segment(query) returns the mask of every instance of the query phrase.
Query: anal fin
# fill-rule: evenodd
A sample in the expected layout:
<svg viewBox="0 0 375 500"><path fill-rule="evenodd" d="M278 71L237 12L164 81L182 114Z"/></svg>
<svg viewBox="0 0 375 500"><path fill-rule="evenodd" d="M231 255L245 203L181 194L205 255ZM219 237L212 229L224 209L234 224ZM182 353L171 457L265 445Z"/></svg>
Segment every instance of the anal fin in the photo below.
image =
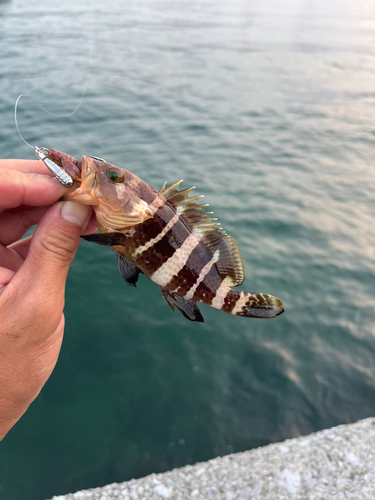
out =
<svg viewBox="0 0 375 500"><path fill-rule="evenodd" d="M198 307L195 302L187 300L177 295L178 294L167 292L169 291L162 290L162 294L173 311L176 306L184 316L191 321L204 322L203 317Z"/></svg>
<svg viewBox="0 0 375 500"><path fill-rule="evenodd" d="M139 274L141 271L123 256L118 253L117 254L118 269L121 276L127 285L135 287L138 280Z"/></svg>

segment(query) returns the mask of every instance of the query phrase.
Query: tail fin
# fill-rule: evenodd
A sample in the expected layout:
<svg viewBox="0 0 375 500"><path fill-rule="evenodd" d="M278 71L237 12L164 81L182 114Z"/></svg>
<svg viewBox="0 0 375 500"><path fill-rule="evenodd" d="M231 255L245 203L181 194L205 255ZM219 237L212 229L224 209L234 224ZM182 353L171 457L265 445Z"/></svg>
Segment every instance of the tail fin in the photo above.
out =
<svg viewBox="0 0 375 500"><path fill-rule="evenodd" d="M222 310L231 314L247 317L258 318L272 318L284 313L283 303L277 298L268 294L247 292L243 291L230 290L227 294Z"/></svg>

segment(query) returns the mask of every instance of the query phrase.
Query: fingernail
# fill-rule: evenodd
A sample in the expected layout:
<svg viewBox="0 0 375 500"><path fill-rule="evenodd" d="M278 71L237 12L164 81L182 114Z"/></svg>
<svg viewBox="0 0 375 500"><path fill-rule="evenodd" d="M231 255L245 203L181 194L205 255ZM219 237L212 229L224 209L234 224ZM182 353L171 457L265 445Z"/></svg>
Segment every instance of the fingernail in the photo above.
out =
<svg viewBox="0 0 375 500"><path fill-rule="evenodd" d="M80 203L69 201L63 201L61 211L60 213L62 218L68 222L83 229L85 229L91 215L92 207L87 205L84 205Z"/></svg>

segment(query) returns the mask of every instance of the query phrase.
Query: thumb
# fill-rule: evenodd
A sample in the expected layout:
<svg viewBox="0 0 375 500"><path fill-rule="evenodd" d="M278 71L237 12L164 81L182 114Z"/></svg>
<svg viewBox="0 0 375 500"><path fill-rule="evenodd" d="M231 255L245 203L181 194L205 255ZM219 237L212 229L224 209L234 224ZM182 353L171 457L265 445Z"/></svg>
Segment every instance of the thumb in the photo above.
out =
<svg viewBox="0 0 375 500"><path fill-rule="evenodd" d="M25 272L30 289L36 286L39 291L43 290L53 300L64 294L66 277L71 263L77 251L80 241L80 236L86 227L93 209L86 205L69 201L55 203L45 215L38 225L32 238L29 251L24 264L21 269Z"/></svg>

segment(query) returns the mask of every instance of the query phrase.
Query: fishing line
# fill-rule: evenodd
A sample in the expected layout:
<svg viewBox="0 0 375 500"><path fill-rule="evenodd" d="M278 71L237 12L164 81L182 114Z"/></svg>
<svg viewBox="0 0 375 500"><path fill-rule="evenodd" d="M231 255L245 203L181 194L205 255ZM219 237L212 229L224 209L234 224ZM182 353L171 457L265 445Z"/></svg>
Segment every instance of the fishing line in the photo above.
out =
<svg viewBox="0 0 375 500"><path fill-rule="evenodd" d="M15 109L14 113L16 128L19 135L23 142L28 146L33 149L35 148L29 144L23 137L20 132L18 125L17 116L17 111L18 103L21 97L26 96L30 96L27 94L21 94L17 99L15 105Z"/></svg>
<svg viewBox="0 0 375 500"><path fill-rule="evenodd" d="M28 97L35 101L41 109L43 111L51 116L58 118L66 118L74 115L78 110L81 106L84 99L87 93L89 84L92 76L91 70L92 68L93 55L94 43L94 26L92 22L88 24L92 25L91 26L90 43L90 49L89 64L85 78L86 84L84 91L80 98L78 103L73 111L69 113L59 115L51 112L46 109L36 98L31 95L26 93L19 95L16 101L15 106L14 114L16 127L18 133L23 142L30 148L34 149L34 147L32 146L25 140L20 132L18 124L17 115L18 103L22 97Z"/></svg>
<svg viewBox="0 0 375 500"><path fill-rule="evenodd" d="M75 109L71 112L66 114L60 115L55 114L49 111L45 108L42 105L36 98L29 94L23 94L19 95L16 101L14 114L16 127L18 133L23 142L28 146L33 149L35 148L32 146L25 140L20 132L18 124L17 115L18 104L21 98L26 96L29 97L38 104L38 105L43 111L51 116L58 118L64 118L72 116L77 112L80 107L87 92L88 84L87 82L84 93L81 97L79 102Z"/></svg>

